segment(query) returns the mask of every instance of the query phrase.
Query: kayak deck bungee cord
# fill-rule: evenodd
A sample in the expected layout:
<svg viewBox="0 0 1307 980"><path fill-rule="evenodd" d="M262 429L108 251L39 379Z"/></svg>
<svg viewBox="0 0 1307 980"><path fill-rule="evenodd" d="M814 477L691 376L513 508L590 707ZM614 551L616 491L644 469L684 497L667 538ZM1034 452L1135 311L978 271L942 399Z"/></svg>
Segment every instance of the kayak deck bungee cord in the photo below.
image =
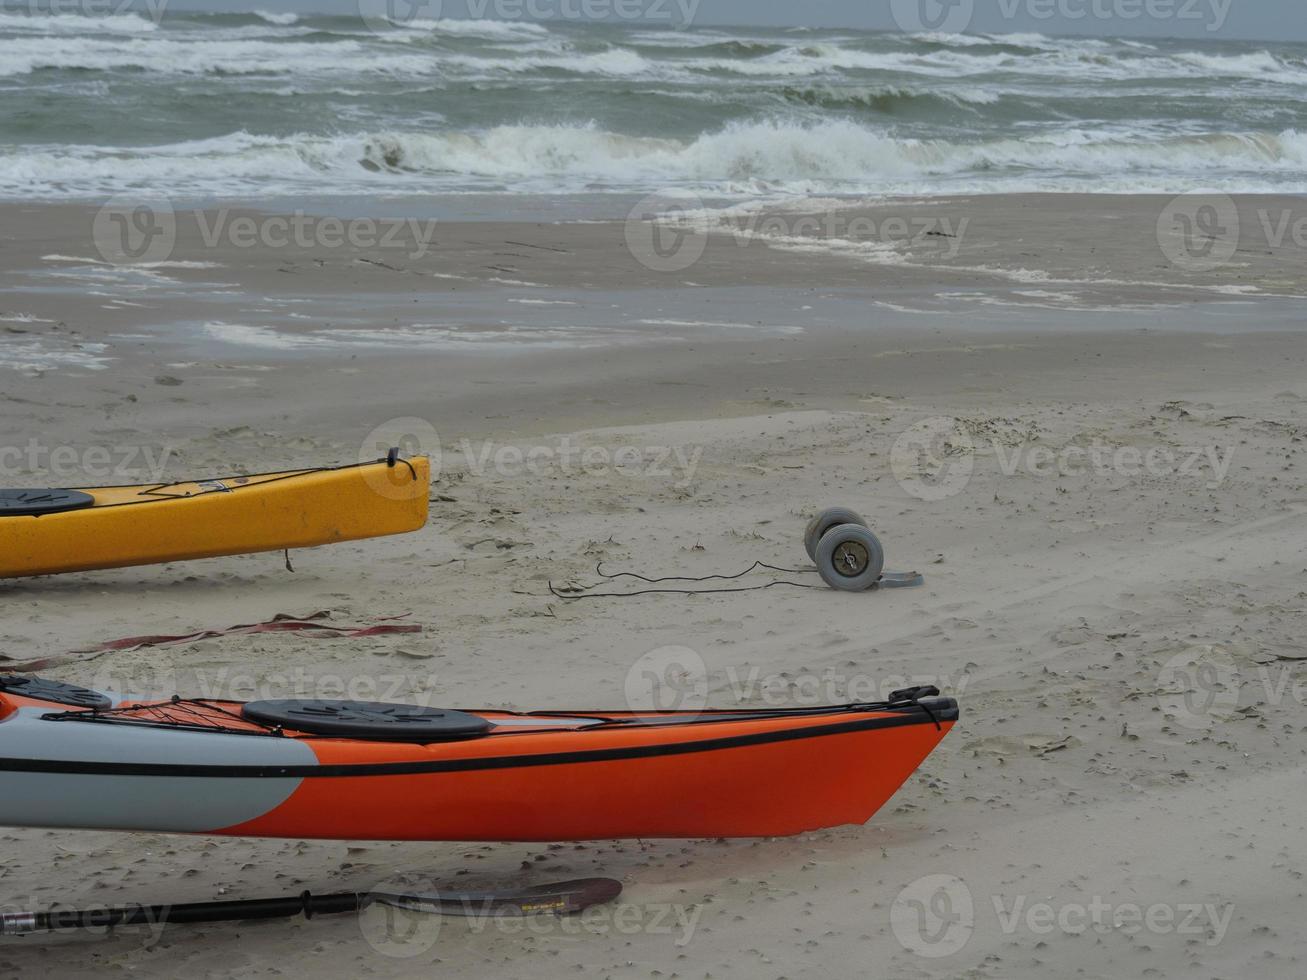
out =
<svg viewBox="0 0 1307 980"><path fill-rule="evenodd" d="M297 470L192 482L57 490L0 490L0 578L53 574L298 548L416 531L426 524L430 470L427 458L401 459L393 449L386 459L346 467Z"/></svg>
<svg viewBox="0 0 1307 980"><path fill-rule="evenodd" d="M957 721L958 704L929 687L898 691L886 702L809 708L681 711L457 711L386 703L301 700L244 702L208 699L134 700L28 676L0 676L0 825L327 839L509 841L780 836L867 820L895 793Z"/></svg>

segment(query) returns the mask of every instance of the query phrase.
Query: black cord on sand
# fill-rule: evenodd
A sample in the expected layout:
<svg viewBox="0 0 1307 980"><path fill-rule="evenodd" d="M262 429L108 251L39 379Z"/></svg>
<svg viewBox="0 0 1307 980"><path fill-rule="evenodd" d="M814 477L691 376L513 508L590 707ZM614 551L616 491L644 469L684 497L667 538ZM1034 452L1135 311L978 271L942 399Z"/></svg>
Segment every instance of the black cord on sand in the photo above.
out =
<svg viewBox="0 0 1307 980"><path fill-rule="evenodd" d="M781 585L802 588L818 588L825 587L809 583L778 580L758 585L727 588L695 589L644 589L628 592L615 592L570 594L561 592L549 580L548 588L555 597L569 601L593 598L622 598L653 594L669 594L694 595L736 593L762 590ZM620 578L631 578L653 585L669 582L701 583L718 580L727 581L737 580L760 568L787 574L817 573L817 568L786 568L758 561L742 571L731 574L716 574L698 577L684 576L668 576L652 578L632 572L607 573L602 570L602 561L596 564L596 574L602 578L610 581Z"/></svg>

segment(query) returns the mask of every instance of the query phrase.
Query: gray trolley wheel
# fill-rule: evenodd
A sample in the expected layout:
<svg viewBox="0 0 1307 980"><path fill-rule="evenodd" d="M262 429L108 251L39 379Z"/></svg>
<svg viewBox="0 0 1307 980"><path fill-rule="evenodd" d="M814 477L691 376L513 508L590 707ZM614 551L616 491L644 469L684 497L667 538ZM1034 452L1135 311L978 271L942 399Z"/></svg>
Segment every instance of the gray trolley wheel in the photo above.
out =
<svg viewBox="0 0 1307 980"><path fill-rule="evenodd" d="M824 509L809 521L804 536L805 549L810 559L816 561L817 545L826 532L838 526L849 524L869 527L868 522L855 512L845 507L833 507Z"/></svg>
<svg viewBox="0 0 1307 980"><path fill-rule="evenodd" d="M875 535L866 527L858 524L844 524L831 529L824 534L817 545L814 561L823 580L833 588L843 591L860 592L872 588L880 580L884 563L883 547Z"/></svg>

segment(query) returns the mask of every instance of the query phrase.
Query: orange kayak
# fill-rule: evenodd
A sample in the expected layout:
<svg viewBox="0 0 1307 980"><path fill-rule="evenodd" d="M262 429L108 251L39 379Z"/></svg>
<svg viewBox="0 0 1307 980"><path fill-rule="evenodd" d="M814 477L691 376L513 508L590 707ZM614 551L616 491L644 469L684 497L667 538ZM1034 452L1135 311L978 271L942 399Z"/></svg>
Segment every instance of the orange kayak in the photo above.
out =
<svg viewBox="0 0 1307 980"><path fill-rule="evenodd" d="M393 454L387 459L360 465L230 477L193 482L58 490L0 490L0 578L92 570L305 547L414 531L424 526L428 513L429 461L423 457L403 461Z"/></svg>
<svg viewBox="0 0 1307 980"><path fill-rule="evenodd" d="M900 787L952 727L958 716L957 702L928 687L896 692L888 702L798 709L640 713L625 711L454 711L374 702L173 700L137 701L26 676L0 677L0 825L303 838L480 841L552 841L627 838L753 837L785 835L868 820Z"/></svg>

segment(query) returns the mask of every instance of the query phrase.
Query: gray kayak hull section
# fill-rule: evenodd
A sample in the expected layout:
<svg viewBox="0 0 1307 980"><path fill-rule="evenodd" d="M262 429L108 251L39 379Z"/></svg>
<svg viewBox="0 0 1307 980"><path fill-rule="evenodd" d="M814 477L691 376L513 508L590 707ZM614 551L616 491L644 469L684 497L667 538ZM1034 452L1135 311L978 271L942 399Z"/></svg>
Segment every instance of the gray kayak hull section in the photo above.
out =
<svg viewBox="0 0 1307 980"><path fill-rule="evenodd" d="M295 777L226 778L5 771L0 772L0 825L89 829L112 829L192 833L216 831L257 818L285 802L303 780ZM157 729L73 721L45 721L46 708L22 708L0 721L1 754L8 759L80 763L133 763L178 766L315 766L319 762L309 746L292 739L221 733L171 731L163 738Z"/></svg>

